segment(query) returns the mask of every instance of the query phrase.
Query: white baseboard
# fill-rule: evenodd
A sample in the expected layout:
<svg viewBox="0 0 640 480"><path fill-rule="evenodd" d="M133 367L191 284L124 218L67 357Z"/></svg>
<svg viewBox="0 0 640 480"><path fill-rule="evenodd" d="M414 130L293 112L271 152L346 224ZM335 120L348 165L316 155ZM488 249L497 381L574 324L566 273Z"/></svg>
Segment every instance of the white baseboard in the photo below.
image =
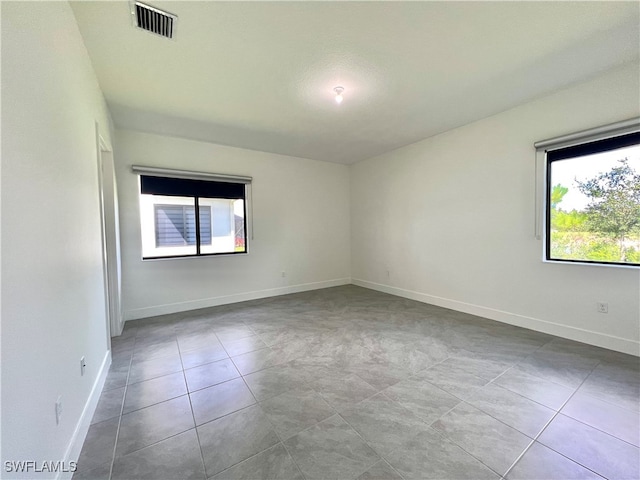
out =
<svg viewBox="0 0 640 480"><path fill-rule="evenodd" d="M106 353L90 394L65 453L64 460L64 465L69 465L69 462L77 462L79 457L95 411L111 364L111 353L109 349ZM73 472L59 472L55 480L69 480L73 477Z"/></svg>
<svg viewBox="0 0 640 480"><path fill-rule="evenodd" d="M640 357L640 342L592 331L504 311L467 303L391 286L358 279L352 279L353 284L359 286L410 299L458 311L533 330L608 349Z"/></svg>
<svg viewBox="0 0 640 480"><path fill-rule="evenodd" d="M126 321L186 311L217 306L270 297L338 286L350 284L352 280L349 278L337 279L262 290L196 300L155 306L129 310L124 312L124 317Z"/></svg>

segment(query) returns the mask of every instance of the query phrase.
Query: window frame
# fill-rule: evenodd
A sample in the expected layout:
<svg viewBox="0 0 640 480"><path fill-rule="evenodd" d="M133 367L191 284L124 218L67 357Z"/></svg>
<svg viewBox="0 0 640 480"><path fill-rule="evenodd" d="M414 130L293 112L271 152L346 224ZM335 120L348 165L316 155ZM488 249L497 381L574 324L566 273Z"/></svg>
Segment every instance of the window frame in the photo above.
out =
<svg viewBox="0 0 640 480"><path fill-rule="evenodd" d="M254 231L251 226L249 204L251 200L251 187L252 177L236 175L217 174L202 172L194 172L153 167L138 166L134 165L131 170L138 175L138 196L140 207L142 204L141 200L143 195L141 176L161 177L167 179L180 179L243 184L243 198L232 198L198 195L190 195L148 194L156 196L164 196L168 199L177 198L189 198L193 200L196 240L195 244L196 252L187 254L144 256L144 234L142 227L142 208L139 209L139 221L141 228L141 260L146 261L185 258L214 257L220 256L243 255L249 255L249 233ZM244 251L209 252L202 252L200 242L200 199L221 200L243 200L243 231ZM156 235L155 203L153 205L153 234ZM213 209L211 209L211 238L213 244ZM235 215L231 216L235 223ZM169 246L161 248L172 248Z"/></svg>
<svg viewBox="0 0 640 480"><path fill-rule="evenodd" d="M560 264L573 264L636 269L640 268L640 264L625 262L612 262L584 259L575 259L555 258L551 257L551 196L553 185L551 174L552 164L557 161L565 160L615 150L633 145L640 145L640 141L637 137L640 133L640 117L628 120L535 143L536 151L536 238L543 241L542 258L543 263ZM635 135L636 140L630 143L619 140ZM563 156L568 152L574 154ZM563 158L549 158L550 156Z"/></svg>

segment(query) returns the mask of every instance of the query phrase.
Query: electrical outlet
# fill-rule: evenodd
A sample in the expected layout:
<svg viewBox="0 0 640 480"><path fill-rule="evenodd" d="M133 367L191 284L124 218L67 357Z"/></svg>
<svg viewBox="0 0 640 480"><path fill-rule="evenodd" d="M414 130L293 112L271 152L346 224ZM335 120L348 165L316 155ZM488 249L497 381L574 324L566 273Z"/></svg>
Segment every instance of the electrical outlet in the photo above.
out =
<svg viewBox="0 0 640 480"><path fill-rule="evenodd" d="M284 271L281 272L281 277L284 278L286 277L286 272Z"/></svg>
<svg viewBox="0 0 640 480"><path fill-rule="evenodd" d="M390 270L386 270L386 278L389 279L390 277Z"/></svg>
<svg viewBox="0 0 640 480"><path fill-rule="evenodd" d="M83 376L85 372L86 365L85 358L83 355L80 360L80 370L81 376Z"/></svg>
<svg viewBox="0 0 640 480"><path fill-rule="evenodd" d="M606 302L598 302L597 305L597 311L600 313L607 314L608 312L608 303Z"/></svg>
<svg viewBox="0 0 640 480"><path fill-rule="evenodd" d="M59 425L60 423L63 410L62 402L62 398L60 395L55 402L55 407L56 425Z"/></svg>

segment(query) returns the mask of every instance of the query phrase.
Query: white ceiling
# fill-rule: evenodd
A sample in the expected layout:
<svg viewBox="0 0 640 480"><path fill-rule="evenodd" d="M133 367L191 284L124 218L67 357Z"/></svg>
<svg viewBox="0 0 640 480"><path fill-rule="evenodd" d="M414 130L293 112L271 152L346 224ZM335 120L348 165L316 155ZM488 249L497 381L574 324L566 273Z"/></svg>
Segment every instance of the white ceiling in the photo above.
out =
<svg viewBox="0 0 640 480"><path fill-rule="evenodd" d="M374 156L487 116L629 62L638 61L640 48L640 2L204 2L147 0L150 4L179 16L174 42L132 27L129 2L71 2L101 86L117 126L184 137L264 151L348 164ZM346 87L342 105L334 103L332 88L337 85Z"/></svg>

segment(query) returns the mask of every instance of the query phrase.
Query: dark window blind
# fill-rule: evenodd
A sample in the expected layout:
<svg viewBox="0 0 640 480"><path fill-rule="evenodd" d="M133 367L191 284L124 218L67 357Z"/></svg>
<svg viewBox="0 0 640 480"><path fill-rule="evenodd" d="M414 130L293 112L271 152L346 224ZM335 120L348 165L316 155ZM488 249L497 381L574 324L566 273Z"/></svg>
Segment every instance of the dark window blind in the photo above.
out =
<svg viewBox="0 0 640 480"><path fill-rule="evenodd" d="M241 183L236 183L175 178L140 175L141 194L147 194L171 196L204 197L213 198L236 199L245 199L245 185Z"/></svg>
<svg viewBox="0 0 640 480"><path fill-rule="evenodd" d="M547 158L549 162L554 161L600 153L620 148L631 146L640 143L640 132L636 132L595 141L573 146L547 151Z"/></svg>

